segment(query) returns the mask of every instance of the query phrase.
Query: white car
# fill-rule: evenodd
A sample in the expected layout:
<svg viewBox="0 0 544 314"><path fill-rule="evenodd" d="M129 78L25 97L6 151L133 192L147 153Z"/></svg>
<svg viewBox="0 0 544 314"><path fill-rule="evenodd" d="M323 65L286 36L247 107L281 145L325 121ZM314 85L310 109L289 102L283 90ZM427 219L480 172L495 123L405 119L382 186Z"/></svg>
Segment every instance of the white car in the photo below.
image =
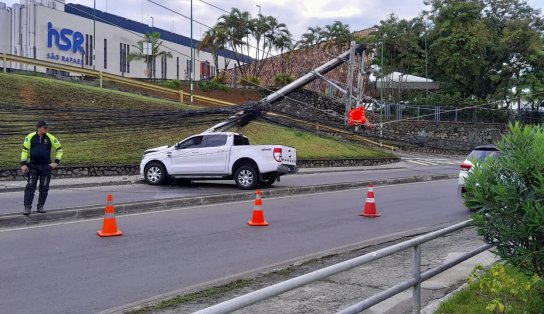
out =
<svg viewBox="0 0 544 314"><path fill-rule="evenodd" d="M173 146L164 146L146 150L140 165L140 172L148 183L154 185L162 184L170 177L188 180L210 180L233 179L238 187L242 189L254 189L257 185L270 186L283 175L299 171L296 165L296 148L280 145L250 145L248 138L240 134L231 132L214 132L194 135L181 141Z"/></svg>
<svg viewBox="0 0 544 314"><path fill-rule="evenodd" d="M494 145L483 145L481 146L477 146L467 157L464 162L460 165L460 169L458 183L458 195L462 195L465 191L465 181L467 176L471 173L474 166L474 161L478 161L483 160L488 157L493 157L497 156L499 152L498 148Z"/></svg>

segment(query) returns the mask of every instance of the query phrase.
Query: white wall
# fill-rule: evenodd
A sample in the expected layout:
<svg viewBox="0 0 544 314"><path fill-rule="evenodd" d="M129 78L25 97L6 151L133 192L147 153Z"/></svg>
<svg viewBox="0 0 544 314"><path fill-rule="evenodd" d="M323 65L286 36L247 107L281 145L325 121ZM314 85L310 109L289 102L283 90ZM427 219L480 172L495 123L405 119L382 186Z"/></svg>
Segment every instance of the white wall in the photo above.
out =
<svg viewBox="0 0 544 314"><path fill-rule="evenodd" d="M11 13L6 10L0 10L0 53L9 53L10 51L11 28Z"/></svg>
<svg viewBox="0 0 544 314"><path fill-rule="evenodd" d="M136 34L118 27L99 22L93 23L92 19L83 18L60 10L37 4L31 3L24 7L14 4L12 16L8 11L0 11L0 52L6 52L33 58L35 46L37 59L69 65L93 69L92 63L86 62L86 56L71 51L63 51L55 45L48 47L48 23L51 22L54 29L60 34L62 29L69 29L83 34L84 40L96 33L96 56L95 69L122 76L120 61L121 53L120 43L127 44L131 52L138 52L135 46L138 41L143 39L143 34ZM179 57L179 79L186 79L187 63L191 54L189 47L162 40L163 44L161 50L172 52L172 58L167 58L167 79L177 79L177 61ZM200 70L200 62L208 61L211 66L214 66L212 54L205 52L197 52L195 47L194 57L195 61L195 70L193 78L198 81L201 77ZM146 77L146 64L142 61L133 60L130 64L129 73L124 73L124 76L140 78ZM155 78L162 78L161 71L161 61L159 57L156 61ZM107 39L107 53L104 57L104 39ZM224 64L224 60L220 56L220 69ZM107 68L103 68L105 56L107 60ZM87 51L90 59L92 59L92 51ZM10 24L14 27L13 31L9 32ZM73 39L72 35L68 35L68 39ZM37 71L46 71L38 67ZM22 65L22 69L29 68ZM84 42L83 49L87 48ZM58 57L58 60L50 57ZM61 44L65 42L61 40ZM231 62L231 66L235 63Z"/></svg>

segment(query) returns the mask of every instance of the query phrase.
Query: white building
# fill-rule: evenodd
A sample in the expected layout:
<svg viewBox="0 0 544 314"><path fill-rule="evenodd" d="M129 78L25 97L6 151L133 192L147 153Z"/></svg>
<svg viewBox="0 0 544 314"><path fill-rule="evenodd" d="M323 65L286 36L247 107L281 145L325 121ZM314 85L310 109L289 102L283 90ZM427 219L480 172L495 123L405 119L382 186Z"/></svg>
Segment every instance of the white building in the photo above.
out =
<svg viewBox="0 0 544 314"><path fill-rule="evenodd" d="M135 47L138 41L142 41L146 33L159 32L162 44L159 50L172 53L172 58L164 57L157 58L152 66L154 77L160 79L171 79L188 80L191 55L191 39L187 37L108 13L84 6L76 4L65 4L65 0L21 0L21 4L15 4L10 8L0 1L0 54L4 53L107 72L128 77L143 78L147 77L147 67L143 60L127 61L128 54L140 51ZM198 53L195 48L194 53L195 66L194 79L200 80L214 75L215 69L212 54L204 51ZM235 58L231 51L222 50L219 54L219 66L222 70L226 60ZM35 70L34 66L9 62L6 67L23 70ZM56 71L37 67L37 71L57 73ZM250 57L242 56L242 62L251 62ZM197 47L199 41L193 40L193 47ZM95 61L93 65L93 50L95 54ZM231 66L236 62L230 62Z"/></svg>

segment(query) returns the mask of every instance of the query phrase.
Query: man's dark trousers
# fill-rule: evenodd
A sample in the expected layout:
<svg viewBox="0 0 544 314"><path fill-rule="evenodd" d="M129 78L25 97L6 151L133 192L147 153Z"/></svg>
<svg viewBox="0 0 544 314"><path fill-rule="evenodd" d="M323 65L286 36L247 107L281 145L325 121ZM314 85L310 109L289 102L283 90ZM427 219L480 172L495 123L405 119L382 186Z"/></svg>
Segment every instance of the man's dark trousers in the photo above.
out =
<svg viewBox="0 0 544 314"><path fill-rule="evenodd" d="M43 208L47 198L51 176L51 167L47 164L43 165L31 164L29 166L28 180L25 188L24 199L24 208L31 208L36 188L38 179L40 180L39 189L39 195L37 207L38 209Z"/></svg>

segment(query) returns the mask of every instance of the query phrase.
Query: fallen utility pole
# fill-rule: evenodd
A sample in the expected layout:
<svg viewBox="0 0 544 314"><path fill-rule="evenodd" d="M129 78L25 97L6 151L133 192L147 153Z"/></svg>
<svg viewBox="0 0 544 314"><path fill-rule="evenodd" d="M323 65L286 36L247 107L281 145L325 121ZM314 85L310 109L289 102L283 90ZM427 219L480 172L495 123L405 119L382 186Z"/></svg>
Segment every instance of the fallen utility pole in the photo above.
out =
<svg viewBox="0 0 544 314"><path fill-rule="evenodd" d="M230 117L225 121L220 123L205 131L206 133L217 132L222 132L227 130L236 125L243 127L256 118L264 112L270 109L271 104L277 101L308 84L320 77L333 70L337 67L345 62L350 61L350 55L353 49L350 49L340 55L294 81L275 92L267 96L255 103L248 103L248 108L241 111ZM361 54L366 48L366 44L358 44L355 48L356 54Z"/></svg>

